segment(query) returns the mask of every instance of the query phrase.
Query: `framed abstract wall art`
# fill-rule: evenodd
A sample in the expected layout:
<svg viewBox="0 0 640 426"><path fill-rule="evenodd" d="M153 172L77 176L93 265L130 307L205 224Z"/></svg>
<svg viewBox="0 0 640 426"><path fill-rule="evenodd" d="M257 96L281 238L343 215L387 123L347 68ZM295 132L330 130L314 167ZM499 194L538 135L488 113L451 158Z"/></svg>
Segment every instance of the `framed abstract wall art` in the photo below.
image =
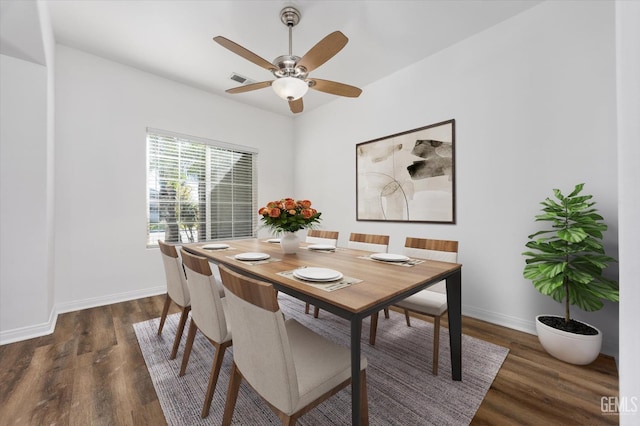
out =
<svg viewBox="0 0 640 426"><path fill-rule="evenodd" d="M356 148L356 204L358 221L421 222L454 224L456 220L455 167L455 120L454 119L358 144Z"/></svg>

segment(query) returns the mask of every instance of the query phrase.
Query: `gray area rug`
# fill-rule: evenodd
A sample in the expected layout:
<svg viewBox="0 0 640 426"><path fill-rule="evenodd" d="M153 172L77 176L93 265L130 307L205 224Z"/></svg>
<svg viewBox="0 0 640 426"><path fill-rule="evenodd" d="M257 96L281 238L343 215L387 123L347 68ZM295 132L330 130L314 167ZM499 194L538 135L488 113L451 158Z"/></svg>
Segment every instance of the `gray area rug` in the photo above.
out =
<svg viewBox="0 0 640 426"><path fill-rule="evenodd" d="M411 327L407 327L402 314L391 311L391 318L387 320L380 316L375 348L368 344L369 320L364 320L362 350L368 360L367 379L370 425L465 425L470 423L508 353L508 349L466 335L462 335L462 382L451 381L451 374L448 329L441 328L439 376L431 375L433 324L414 319ZM232 359L233 346L227 351L208 418L202 420L200 415L213 358L214 348L201 333L197 335L185 376L178 377L188 326L188 322L176 360L168 361L179 316L175 314L168 317L161 336L157 335L159 318L135 324L134 328L168 425L220 425L223 413ZM311 329L345 346L349 346L349 323L323 310L318 319L304 313L304 303L281 293L279 297L280 307L288 318L294 318ZM332 397L298 420L298 425L348 425L351 421L351 393L348 387ZM241 425L281 424L278 418L247 384L243 381L234 414L234 424Z"/></svg>

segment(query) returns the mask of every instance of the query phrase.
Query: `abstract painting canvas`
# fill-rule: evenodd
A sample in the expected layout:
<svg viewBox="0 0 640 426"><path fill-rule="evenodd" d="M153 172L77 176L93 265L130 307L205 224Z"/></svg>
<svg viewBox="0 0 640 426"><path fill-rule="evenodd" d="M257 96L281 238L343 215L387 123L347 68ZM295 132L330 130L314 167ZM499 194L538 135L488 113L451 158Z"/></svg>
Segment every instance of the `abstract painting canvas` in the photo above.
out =
<svg viewBox="0 0 640 426"><path fill-rule="evenodd" d="M356 185L357 221L391 221L410 222L455 223L455 120L453 119L405 132L357 144L356 149Z"/></svg>

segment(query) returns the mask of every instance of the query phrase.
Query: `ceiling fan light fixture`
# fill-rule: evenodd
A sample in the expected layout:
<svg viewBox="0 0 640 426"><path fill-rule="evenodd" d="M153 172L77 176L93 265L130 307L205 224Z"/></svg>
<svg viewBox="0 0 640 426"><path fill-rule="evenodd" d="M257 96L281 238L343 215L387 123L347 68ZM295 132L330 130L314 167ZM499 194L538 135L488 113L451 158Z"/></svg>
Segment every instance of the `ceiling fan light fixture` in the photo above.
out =
<svg viewBox="0 0 640 426"><path fill-rule="evenodd" d="M287 101L296 100L304 96L308 90L309 86L305 81L294 77L281 77L272 82L272 87L274 91L278 96Z"/></svg>

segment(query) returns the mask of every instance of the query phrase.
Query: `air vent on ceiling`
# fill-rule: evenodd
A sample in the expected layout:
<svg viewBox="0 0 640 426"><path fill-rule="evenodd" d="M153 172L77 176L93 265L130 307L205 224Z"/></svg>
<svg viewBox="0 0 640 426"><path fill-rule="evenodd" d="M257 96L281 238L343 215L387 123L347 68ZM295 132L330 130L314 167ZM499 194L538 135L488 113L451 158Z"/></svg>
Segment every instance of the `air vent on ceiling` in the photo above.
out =
<svg viewBox="0 0 640 426"><path fill-rule="evenodd" d="M232 73L230 77L231 80L235 81L244 85L252 84L256 82L246 77L240 75L236 73Z"/></svg>

